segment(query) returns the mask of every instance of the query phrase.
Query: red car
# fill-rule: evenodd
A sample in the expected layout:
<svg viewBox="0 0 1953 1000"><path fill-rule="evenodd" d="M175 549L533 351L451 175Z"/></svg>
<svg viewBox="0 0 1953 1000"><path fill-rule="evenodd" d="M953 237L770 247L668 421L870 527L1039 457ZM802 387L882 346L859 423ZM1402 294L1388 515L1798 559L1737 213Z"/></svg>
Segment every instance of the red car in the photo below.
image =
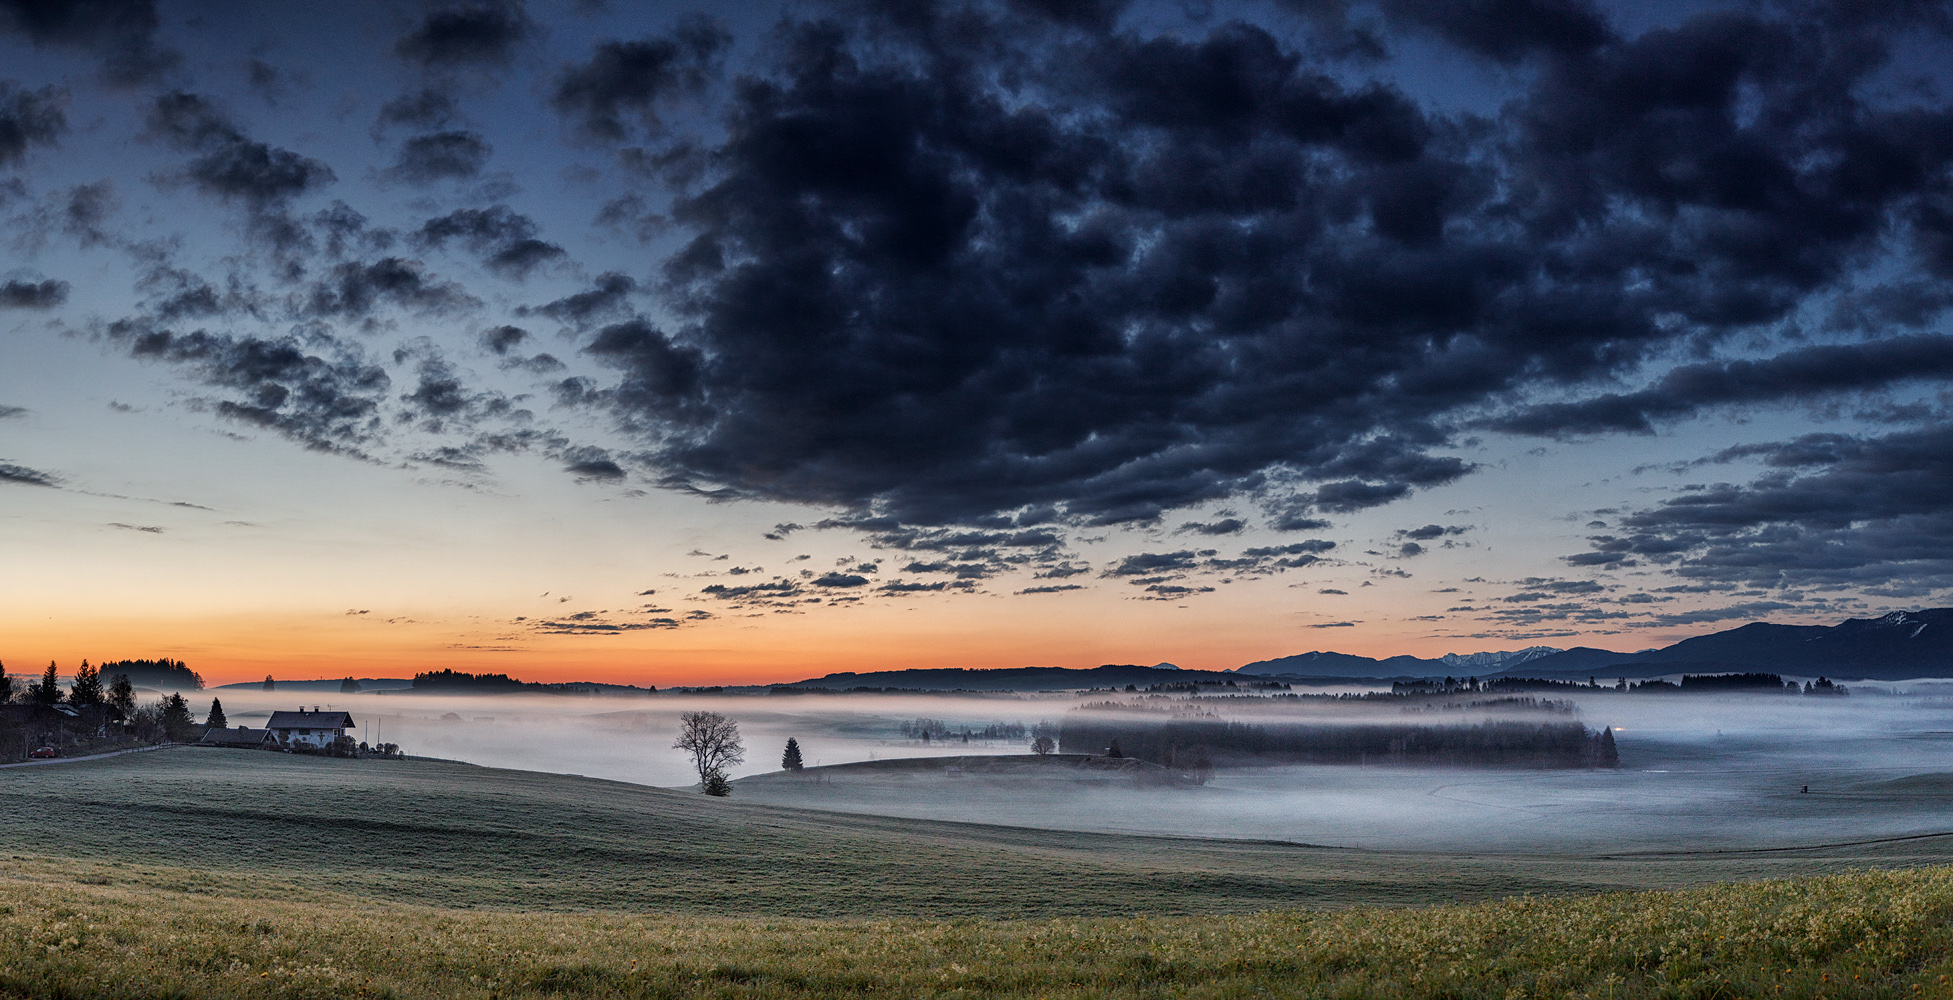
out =
<svg viewBox="0 0 1953 1000"><path fill-rule="evenodd" d="M29 756L34 759L48 759L58 757L58 752L55 748L45 746L32 750Z"/></svg>

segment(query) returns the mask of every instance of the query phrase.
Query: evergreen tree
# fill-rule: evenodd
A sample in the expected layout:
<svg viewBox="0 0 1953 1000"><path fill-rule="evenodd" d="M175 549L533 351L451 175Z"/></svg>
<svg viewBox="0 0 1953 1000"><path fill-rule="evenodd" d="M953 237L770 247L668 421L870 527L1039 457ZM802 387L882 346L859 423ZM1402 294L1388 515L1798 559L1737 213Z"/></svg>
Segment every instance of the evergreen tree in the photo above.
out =
<svg viewBox="0 0 1953 1000"><path fill-rule="evenodd" d="M268 691L275 690L273 677L268 674L263 683L263 690Z"/></svg>
<svg viewBox="0 0 1953 1000"><path fill-rule="evenodd" d="M791 772L803 771L804 765L800 748L795 738L790 737L786 744L782 760L782 769Z"/></svg>
<svg viewBox="0 0 1953 1000"><path fill-rule="evenodd" d="M220 699L213 698L206 725L215 728L228 728L228 724Z"/></svg>
<svg viewBox="0 0 1953 1000"><path fill-rule="evenodd" d="M11 703L14 697L14 682L12 677L6 674L4 664L0 662L0 704Z"/></svg>
<svg viewBox="0 0 1953 1000"><path fill-rule="evenodd" d="M63 694L58 685L57 666L52 660L44 672L40 681L30 684L28 694L30 700L43 706L51 706L60 702Z"/></svg>
<svg viewBox="0 0 1953 1000"><path fill-rule="evenodd" d="M1110 758L1123 758L1125 755L1117 739L1113 739L1110 744L1106 756Z"/></svg>
<svg viewBox="0 0 1953 1000"><path fill-rule="evenodd" d="M356 693L358 690L358 682L353 678L349 676L342 681L340 689L342 693Z"/></svg>
<svg viewBox="0 0 1953 1000"><path fill-rule="evenodd" d="M103 690L98 670L84 660L76 673L68 696L70 703L78 707L86 707L103 703Z"/></svg>
<svg viewBox="0 0 1953 1000"><path fill-rule="evenodd" d="M186 702L180 693L172 693L162 700L160 707L160 723L169 740L180 742L186 740L195 724Z"/></svg>
<svg viewBox="0 0 1953 1000"><path fill-rule="evenodd" d="M135 696L133 686L127 674L117 674L106 695L106 703L125 720L129 719L135 711Z"/></svg>
<svg viewBox="0 0 1953 1000"><path fill-rule="evenodd" d="M1619 755L1615 740L1612 734L1612 726L1602 728L1599 740L1599 746L1600 766L1608 768L1619 768Z"/></svg>

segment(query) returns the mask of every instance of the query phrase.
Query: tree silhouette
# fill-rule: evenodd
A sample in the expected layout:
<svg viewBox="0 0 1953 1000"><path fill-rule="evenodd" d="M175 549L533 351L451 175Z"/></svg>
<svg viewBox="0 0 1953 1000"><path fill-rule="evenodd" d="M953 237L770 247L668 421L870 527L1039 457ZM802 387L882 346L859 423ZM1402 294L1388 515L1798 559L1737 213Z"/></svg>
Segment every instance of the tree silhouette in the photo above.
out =
<svg viewBox="0 0 1953 1000"><path fill-rule="evenodd" d="M1110 758L1123 758L1125 755L1120 745L1119 740L1113 739L1110 744L1106 756Z"/></svg>
<svg viewBox="0 0 1953 1000"><path fill-rule="evenodd" d="M0 663L0 705L12 702L14 695L14 682L11 676L5 673L4 663Z"/></svg>
<svg viewBox="0 0 1953 1000"><path fill-rule="evenodd" d="M215 728L228 728L227 720L219 699L213 698L206 725Z"/></svg>
<svg viewBox="0 0 1953 1000"><path fill-rule="evenodd" d="M275 685L272 676L268 674L263 683L263 690L268 691L275 690Z"/></svg>
<svg viewBox="0 0 1953 1000"><path fill-rule="evenodd" d="M358 682L353 678L349 676L344 679L341 684L341 693L356 693L358 690Z"/></svg>
<svg viewBox="0 0 1953 1000"><path fill-rule="evenodd" d="M125 720L131 717L135 708L135 696L133 686L127 674L117 674L106 695L106 703Z"/></svg>
<svg viewBox="0 0 1953 1000"><path fill-rule="evenodd" d="M160 722L165 732L170 740L180 742L186 739L195 724L186 702L180 693L172 693L162 700L160 707Z"/></svg>
<svg viewBox="0 0 1953 1000"><path fill-rule="evenodd" d="M1050 736L1038 736L1032 741L1031 748L1036 755L1050 755L1055 751L1056 747L1055 743Z"/></svg>
<svg viewBox="0 0 1953 1000"><path fill-rule="evenodd" d="M103 690L98 670L84 660L76 673L68 696L70 703L78 707L89 707L103 702Z"/></svg>
<svg viewBox="0 0 1953 1000"><path fill-rule="evenodd" d="M800 748L795 738L790 737L786 744L781 763L782 769L791 772L803 771L804 765Z"/></svg>
<svg viewBox="0 0 1953 1000"><path fill-rule="evenodd" d="M58 684L57 666L51 661L39 681L29 684L28 695L30 701L46 706L51 706L60 702L63 694Z"/></svg>
<svg viewBox="0 0 1953 1000"><path fill-rule="evenodd" d="M1603 727L1599 739L1599 750L1600 766L1610 768L1619 768L1619 755L1615 740L1612 734L1612 726Z"/></svg>
<svg viewBox="0 0 1953 1000"><path fill-rule="evenodd" d="M690 754L701 781L709 794L725 794L730 791L712 792L715 784L711 779L717 777L723 783L725 769L744 761L744 751L736 722L717 712L695 711L681 714L681 731L672 746Z"/></svg>

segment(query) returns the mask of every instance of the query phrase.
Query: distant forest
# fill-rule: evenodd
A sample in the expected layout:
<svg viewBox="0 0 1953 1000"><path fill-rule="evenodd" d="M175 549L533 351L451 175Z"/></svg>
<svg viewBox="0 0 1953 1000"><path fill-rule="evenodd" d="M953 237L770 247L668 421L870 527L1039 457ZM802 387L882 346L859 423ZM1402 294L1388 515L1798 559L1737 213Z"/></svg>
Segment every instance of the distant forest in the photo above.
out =
<svg viewBox="0 0 1953 1000"><path fill-rule="evenodd" d="M165 659L130 659L101 663L97 668L98 675L109 682L118 675L127 676L132 685L165 689L184 689L201 690L204 686L202 678L182 661Z"/></svg>
<svg viewBox="0 0 1953 1000"><path fill-rule="evenodd" d="M1105 754L1116 748L1119 754L1171 767L1178 761L1203 758L1223 767L1295 763L1407 763L1502 767L1569 768L1619 766L1611 730L1589 731L1582 723L1494 721L1471 725L1370 724L1335 725L1309 724L1255 725L1209 718L1157 720L1136 713L1128 720L1113 712L1074 712L1067 714L1060 732L1060 751L1069 754Z"/></svg>
<svg viewBox="0 0 1953 1000"><path fill-rule="evenodd" d="M645 687L589 682L564 682L556 683L524 682L501 673L475 674L444 669L440 671L419 673L414 676L411 689L415 692L489 694L515 693L589 694L614 693L654 694L658 689L654 686Z"/></svg>

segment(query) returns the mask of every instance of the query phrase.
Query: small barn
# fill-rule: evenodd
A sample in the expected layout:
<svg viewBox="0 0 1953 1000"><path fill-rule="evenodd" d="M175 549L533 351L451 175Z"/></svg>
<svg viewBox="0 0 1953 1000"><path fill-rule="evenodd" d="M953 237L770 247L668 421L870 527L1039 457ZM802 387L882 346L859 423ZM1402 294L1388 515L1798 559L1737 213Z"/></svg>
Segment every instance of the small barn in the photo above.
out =
<svg viewBox="0 0 1953 1000"><path fill-rule="evenodd" d="M309 711L274 711L266 726L282 746L310 746L323 748L329 746L339 737L348 735L347 730L357 728L349 713L341 711L323 711L316 707Z"/></svg>
<svg viewBox="0 0 1953 1000"><path fill-rule="evenodd" d="M261 749L277 749L279 745L276 736L268 729L210 727L196 745L230 748Z"/></svg>

